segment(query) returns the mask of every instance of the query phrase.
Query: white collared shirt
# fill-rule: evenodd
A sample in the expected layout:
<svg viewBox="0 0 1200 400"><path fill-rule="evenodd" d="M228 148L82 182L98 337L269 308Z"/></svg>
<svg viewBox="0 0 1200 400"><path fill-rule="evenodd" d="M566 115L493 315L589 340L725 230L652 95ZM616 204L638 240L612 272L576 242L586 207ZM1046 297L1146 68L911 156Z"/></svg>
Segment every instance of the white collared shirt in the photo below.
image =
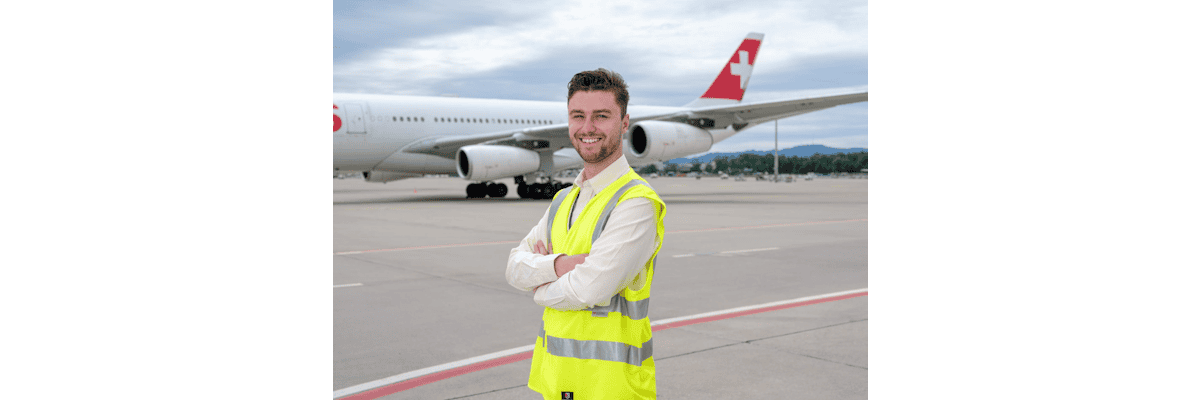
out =
<svg viewBox="0 0 1200 400"><path fill-rule="evenodd" d="M614 209L600 237L592 244L591 251L583 263L561 277L555 273L553 262L562 253L542 255L533 252L534 244L538 241L549 243L546 227L549 210L515 249L511 250L505 275L510 285L524 291L532 290L547 282L554 282L537 290L533 299L537 304L559 310L579 310L598 305L607 305L613 295L632 284L636 289L645 284L644 266L658 246L655 206L649 199L635 198L618 204ZM582 171L573 183L581 189L570 217L572 225L589 200L629 171L630 166L623 155L595 176L584 182ZM573 207L568 203L564 202L560 207Z"/></svg>

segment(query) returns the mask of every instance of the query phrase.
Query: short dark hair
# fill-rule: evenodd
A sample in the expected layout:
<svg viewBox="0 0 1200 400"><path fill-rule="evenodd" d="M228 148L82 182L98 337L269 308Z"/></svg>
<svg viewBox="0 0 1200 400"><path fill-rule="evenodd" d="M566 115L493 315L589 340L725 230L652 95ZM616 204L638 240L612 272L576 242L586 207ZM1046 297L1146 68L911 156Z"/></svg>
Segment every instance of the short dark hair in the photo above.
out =
<svg viewBox="0 0 1200 400"><path fill-rule="evenodd" d="M606 91L614 94L616 102L621 107L621 117L623 118L626 114L629 97L627 86L620 74L603 68L598 68L597 70L591 71L585 71L575 74L569 83L568 90L568 102L576 91Z"/></svg>

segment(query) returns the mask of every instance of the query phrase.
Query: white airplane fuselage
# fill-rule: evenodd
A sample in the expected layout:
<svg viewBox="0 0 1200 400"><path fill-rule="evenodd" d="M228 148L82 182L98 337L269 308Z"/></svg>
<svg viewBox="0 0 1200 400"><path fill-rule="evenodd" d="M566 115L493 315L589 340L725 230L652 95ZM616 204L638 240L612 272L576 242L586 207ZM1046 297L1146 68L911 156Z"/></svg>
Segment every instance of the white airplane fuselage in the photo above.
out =
<svg viewBox="0 0 1200 400"><path fill-rule="evenodd" d="M403 152L404 147L424 139L477 134L553 125L566 124L567 104L561 102L362 94L334 93L333 167L335 173L378 170L423 174L456 174L454 159L427 154ZM629 106L628 111L631 116L685 111L683 107ZM569 146L559 151L575 152Z"/></svg>

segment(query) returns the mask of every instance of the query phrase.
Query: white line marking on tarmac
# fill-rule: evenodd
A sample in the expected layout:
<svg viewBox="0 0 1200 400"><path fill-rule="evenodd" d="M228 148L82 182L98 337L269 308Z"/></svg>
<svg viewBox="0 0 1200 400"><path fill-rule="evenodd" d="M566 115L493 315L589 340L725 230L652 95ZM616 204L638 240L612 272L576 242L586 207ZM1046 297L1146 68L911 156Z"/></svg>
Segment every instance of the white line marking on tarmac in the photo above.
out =
<svg viewBox="0 0 1200 400"><path fill-rule="evenodd" d="M808 301L851 294L866 292L868 288L851 290L806 297L769 303L741 307L681 317L659 320L651 323L652 327L676 322L697 319L726 314L730 314L745 311L776 306L781 305Z"/></svg>
<svg viewBox="0 0 1200 400"><path fill-rule="evenodd" d="M334 285L333 288L352 287L357 286L361 286L364 284L360 283L354 283L350 284L346 284L338 285Z"/></svg>
<svg viewBox="0 0 1200 400"><path fill-rule="evenodd" d="M353 394L423 376L432 374L443 371L507 356L533 350L533 345L525 346L492 353L462 360L426 368L381 379L357 385L339 390L333 392L333 398L337 398Z"/></svg>
<svg viewBox="0 0 1200 400"><path fill-rule="evenodd" d="M471 358L426 368L389 377L341 389L333 392L334 399L394 384L408 380L474 364L488 361L533 350L533 345L527 345ZM651 323L652 327L662 325L742 312L794 303L798 303L853 294L865 293L867 288L851 290L781 301L748 306L661 320Z"/></svg>
<svg viewBox="0 0 1200 400"><path fill-rule="evenodd" d="M867 222L867 219L853 219L851 220L815 221L805 222L749 226L733 227L713 228L689 230L684 230L666 231L667 234L707 232L716 231L771 228L799 226L823 224L859 222ZM380 252L405 251L454 247L463 247L493 245L508 244L515 244L519 241L497 241L493 242L465 243L421 246L400 248L334 252L333 255L344 255Z"/></svg>
<svg viewBox="0 0 1200 400"><path fill-rule="evenodd" d="M739 250L725 251L721 252L722 254L733 253L740 253L751 252L762 251L773 250L777 250L780 248L774 247L772 248L751 249L745 250Z"/></svg>
<svg viewBox="0 0 1200 400"><path fill-rule="evenodd" d="M700 253L690 254L672 255L673 258L689 257L698 256L720 254L731 254L752 252L774 250L778 250L778 247L774 247L772 248L751 249L745 250L736 250L724 251L717 253L718 252Z"/></svg>

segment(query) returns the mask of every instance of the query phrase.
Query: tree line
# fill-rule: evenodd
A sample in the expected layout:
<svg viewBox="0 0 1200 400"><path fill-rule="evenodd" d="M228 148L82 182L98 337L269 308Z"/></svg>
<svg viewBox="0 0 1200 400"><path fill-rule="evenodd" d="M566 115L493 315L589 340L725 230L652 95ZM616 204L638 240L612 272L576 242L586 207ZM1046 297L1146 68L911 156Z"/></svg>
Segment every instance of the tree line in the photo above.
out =
<svg viewBox="0 0 1200 400"><path fill-rule="evenodd" d="M809 157L789 156L779 156L779 174L806 174L810 172L822 174L845 172L860 172L868 167L868 159L867 152L857 152L853 153L839 153L830 155L818 154ZM709 163L693 163L691 168L686 170L680 168L678 164L666 163L663 169L665 173L692 172L717 173L722 172L733 175L741 173L774 173L774 155L759 155L748 153L744 153L734 157L719 156L715 158L713 163L715 167ZM652 164L638 170L642 174L656 173L660 171L658 167Z"/></svg>

